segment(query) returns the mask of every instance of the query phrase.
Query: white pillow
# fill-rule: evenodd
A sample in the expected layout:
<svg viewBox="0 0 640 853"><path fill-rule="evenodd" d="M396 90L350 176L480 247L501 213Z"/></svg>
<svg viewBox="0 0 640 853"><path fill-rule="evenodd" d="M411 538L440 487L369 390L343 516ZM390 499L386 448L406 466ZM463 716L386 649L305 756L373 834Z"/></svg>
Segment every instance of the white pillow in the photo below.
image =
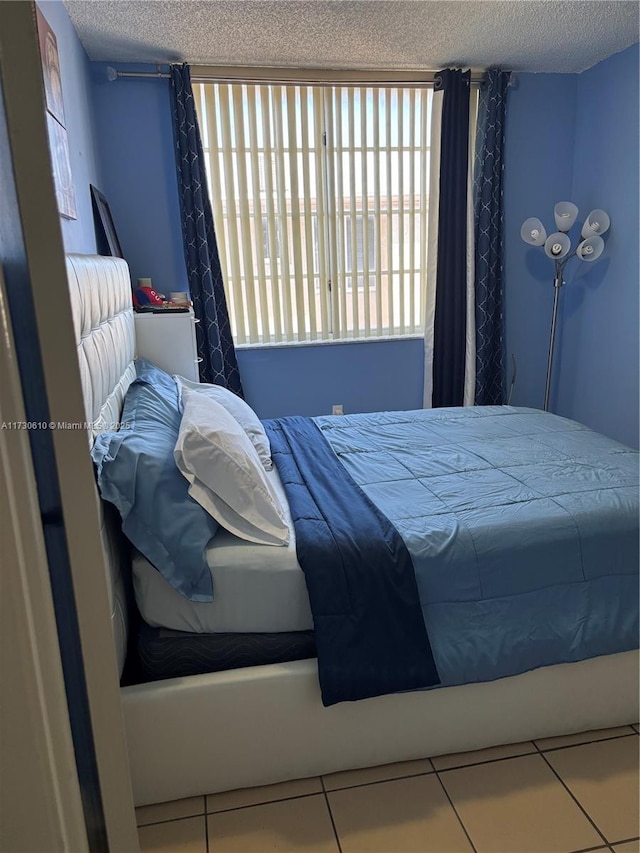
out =
<svg viewBox="0 0 640 853"><path fill-rule="evenodd" d="M242 427L226 409L207 394L200 394L185 387L182 390L183 414L174 453L177 467L190 484L188 494L229 531L246 540L268 545L286 545L289 541L289 529L280 500L269 482L256 451Z"/></svg>
<svg viewBox="0 0 640 853"><path fill-rule="evenodd" d="M188 389L210 397L224 407L236 420L242 427L248 436L256 450L263 466L268 471L272 470L271 450L269 441L261 422L249 405L236 394L221 386L203 383L196 383L175 374L174 379L178 387L179 405L183 408L182 394L184 389Z"/></svg>

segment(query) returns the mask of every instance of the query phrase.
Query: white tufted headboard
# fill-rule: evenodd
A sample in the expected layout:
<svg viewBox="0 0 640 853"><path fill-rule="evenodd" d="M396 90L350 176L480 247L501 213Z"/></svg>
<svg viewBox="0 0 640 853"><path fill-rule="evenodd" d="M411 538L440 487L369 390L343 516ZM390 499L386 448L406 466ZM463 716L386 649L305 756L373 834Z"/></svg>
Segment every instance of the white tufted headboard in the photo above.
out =
<svg viewBox="0 0 640 853"><path fill-rule="evenodd" d="M135 375L135 337L130 277L127 263L120 258L70 254L67 258L67 270L84 401L91 443L99 433L107 429L114 429L119 420L125 394ZM128 587L130 571L128 553L120 528L120 520L113 506L101 503L102 535L107 565L109 569L112 619L119 666L122 674L128 641Z"/></svg>
<svg viewBox="0 0 640 853"><path fill-rule="evenodd" d="M67 258L67 270L87 421L93 424L92 437L118 422L125 393L134 377L135 338L130 277L127 263L121 258L69 254Z"/></svg>

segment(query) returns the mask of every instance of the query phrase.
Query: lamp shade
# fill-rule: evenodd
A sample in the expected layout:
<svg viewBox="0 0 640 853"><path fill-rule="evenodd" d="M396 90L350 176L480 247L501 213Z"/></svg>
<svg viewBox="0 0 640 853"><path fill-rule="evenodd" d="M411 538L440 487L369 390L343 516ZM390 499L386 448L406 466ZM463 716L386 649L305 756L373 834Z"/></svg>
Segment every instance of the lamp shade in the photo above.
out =
<svg viewBox="0 0 640 853"><path fill-rule="evenodd" d="M608 215L604 210L598 209L594 209L589 214L583 226L581 234L584 239L596 235L601 235L609 229L610 225L610 219Z"/></svg>
<svg viewBox="0 0 640 853"><path fill-rule="evenodd" d="M521 228L521 238L527 243L533 246L543 246L546 238L546 231L541 221L537 218L531 217L524 222Z"/></svg>
<svg viewBox="0 0 640 853"><path fill-rule="evenodd" d="M586 238L584 241L580 243L576 250L577 257L586 262L592 262L599 258L604 249L604 240L599 235L594 235Z"/></svg>
<svg viewBox="0 0 640 853"><path fill-rule="evenodd" d="M563 258L569 253L571 244L567 235L560 232L555 232L548 237L544 245L545 253L551 258L555 260L559 260Z"/></svg>
<svg viewBox="0 0 640 853"><path fill-rule="evenodd" d="M555 205L554 214L556 225L559 232L568 232L574 224L578 214L578 209L576 205L570 202L560 202Z"/></svg>

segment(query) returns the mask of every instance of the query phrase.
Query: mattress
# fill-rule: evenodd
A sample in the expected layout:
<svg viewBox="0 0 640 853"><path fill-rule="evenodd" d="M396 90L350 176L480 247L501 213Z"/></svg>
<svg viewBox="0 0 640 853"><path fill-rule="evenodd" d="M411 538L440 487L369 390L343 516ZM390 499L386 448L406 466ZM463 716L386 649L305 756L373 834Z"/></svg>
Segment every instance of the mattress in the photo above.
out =
<svg viewBox="0 0 640 853"><path fill-rule="evenodd" d="M247 542L220 528L207 550L207 561L213 577L214 589L214 602L193 602L181 596L141 554L135 554L133 561L133 577L136 600L143 619L149 626L193 633L242 633L299 632L314 629L304 576L296 558L295 536L284 491L276 469L266 474L282 501L291 532L289 546L270 546Z"/></svg>
<svg viewBox="0 0 640 853"><path fill-rule="evenodd" d="M421 607L442 684L448 685L499 678L540 666L618 652L637 645L638 454L574 422L534 410L501 406L317 418L313 419L350 475L397 529L412 555ZM214 587L213 603L192 602L182 597L139 555L134 562L134 586L141 615L150 626L200 634L247 634L300 632L315 629L305 578L296 558L296 539L283 487L275 466L270 478L286 509L292 539L287 547L250 544L220 529L206 551ZM329 565L319 565L321 577L331 573Z"/></svg>

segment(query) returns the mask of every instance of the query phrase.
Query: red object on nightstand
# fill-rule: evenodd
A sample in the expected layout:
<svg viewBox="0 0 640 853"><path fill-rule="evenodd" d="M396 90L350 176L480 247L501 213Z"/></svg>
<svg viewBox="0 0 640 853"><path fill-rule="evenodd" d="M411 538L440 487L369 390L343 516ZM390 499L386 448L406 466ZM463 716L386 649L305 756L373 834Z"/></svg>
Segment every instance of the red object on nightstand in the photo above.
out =
<svg viewBox="0 0 640 853"><path fill-rule="evenodd" d="M133 295L134 306L139 307L143 305L164 305L164 300L153 288L146 286L134 288Z"/></svg>

